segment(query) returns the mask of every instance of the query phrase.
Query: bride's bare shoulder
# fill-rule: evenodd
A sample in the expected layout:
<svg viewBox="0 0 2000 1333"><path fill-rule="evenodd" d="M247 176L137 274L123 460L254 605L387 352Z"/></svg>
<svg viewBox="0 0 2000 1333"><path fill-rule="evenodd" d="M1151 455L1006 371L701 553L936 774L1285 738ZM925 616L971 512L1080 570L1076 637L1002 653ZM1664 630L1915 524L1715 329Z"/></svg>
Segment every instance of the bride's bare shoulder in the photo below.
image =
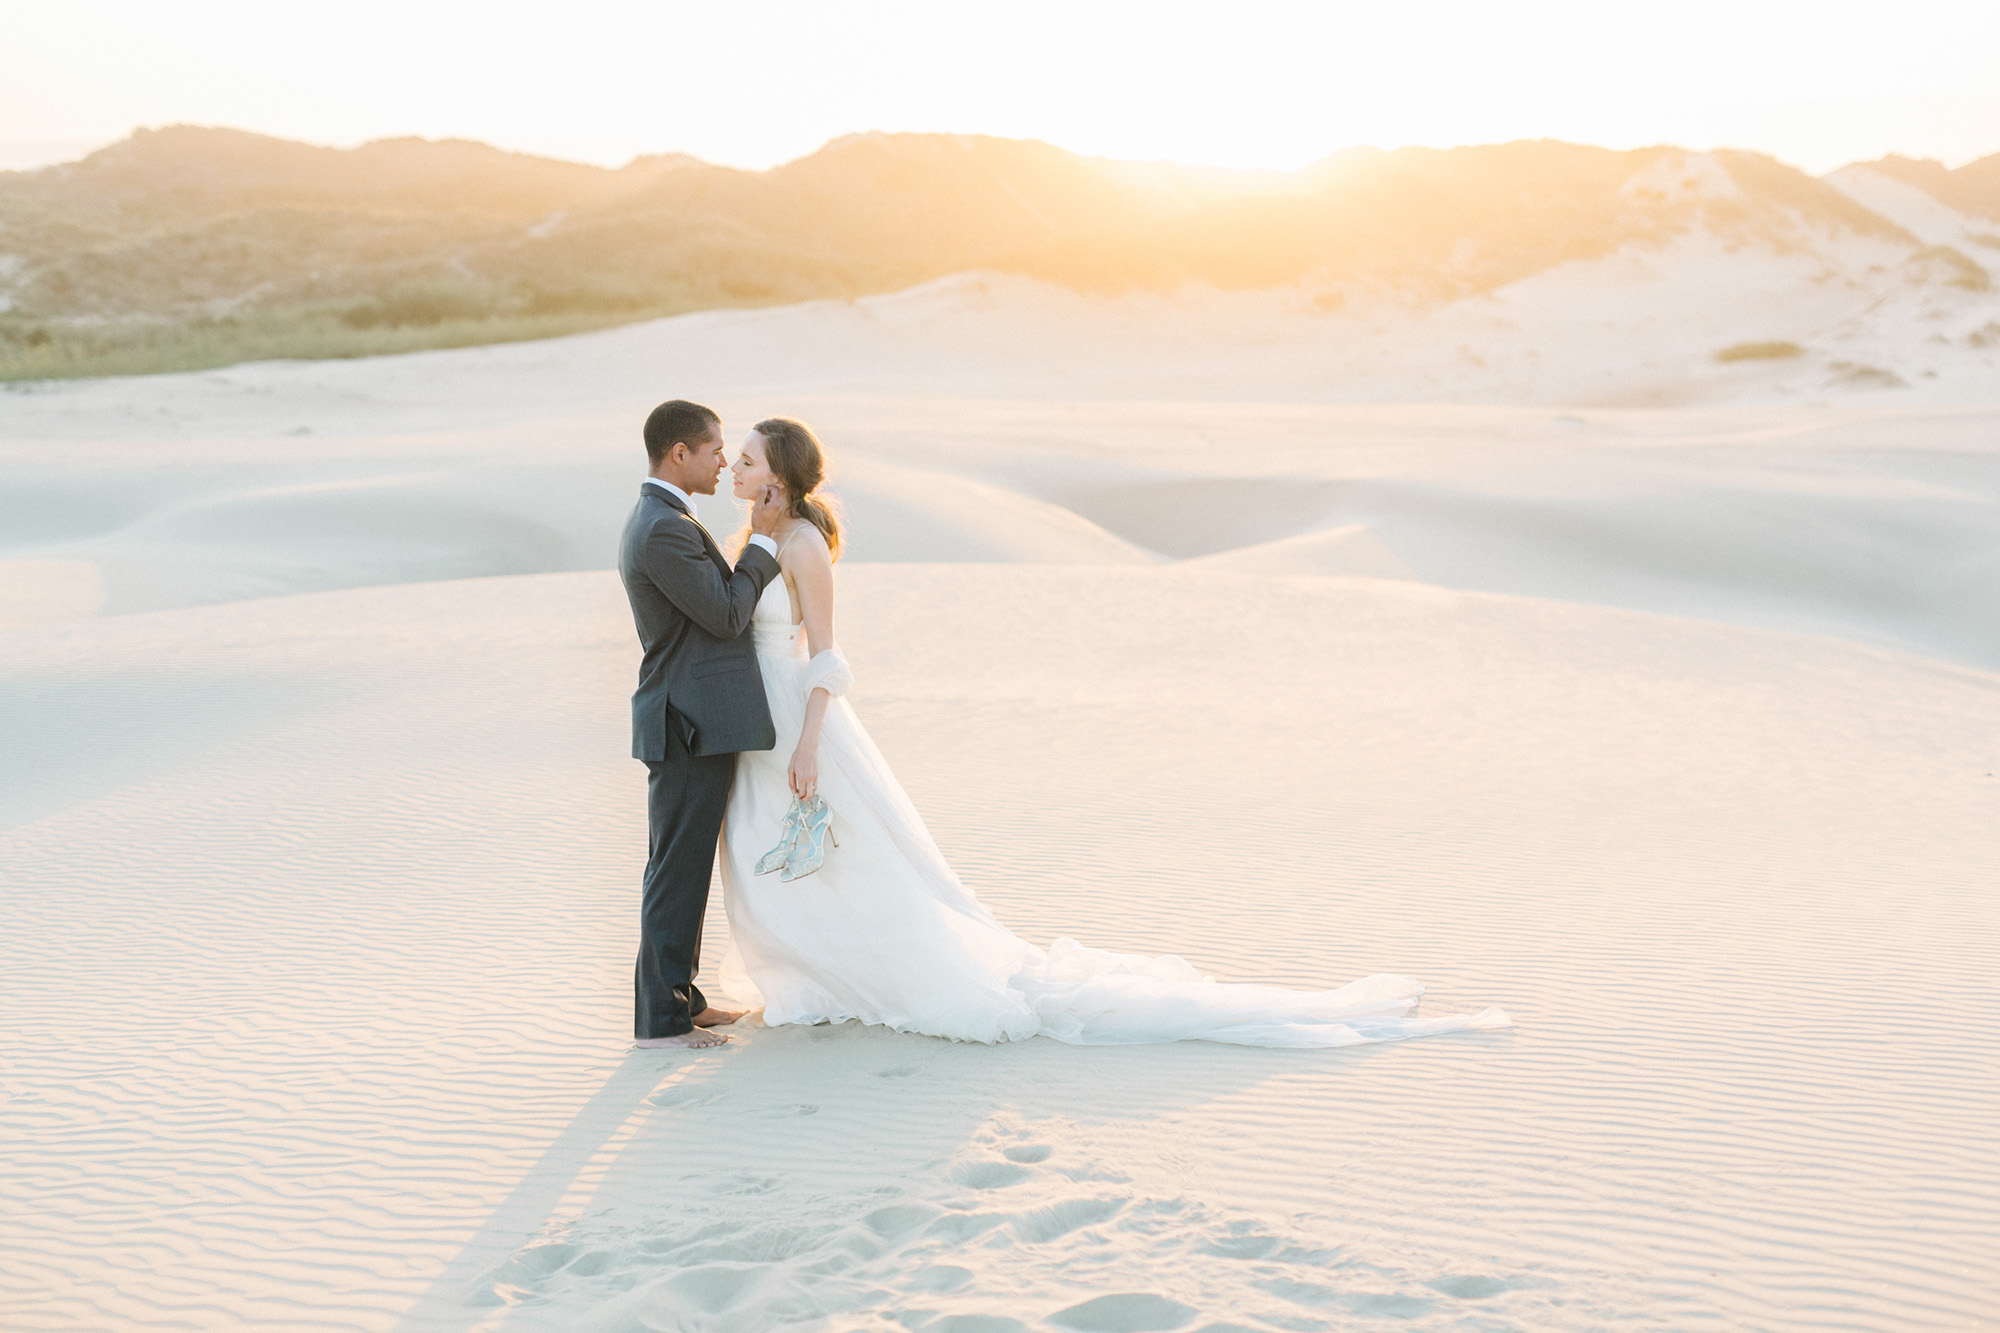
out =
<svg viewBox="0 0 2000 1333"><path fill-rule="evenodd" d="M824 536L814 524L801 520L785 537L780 546L779 556L781 565L787 569L831 567L832 561L830 548Z"/></svg>

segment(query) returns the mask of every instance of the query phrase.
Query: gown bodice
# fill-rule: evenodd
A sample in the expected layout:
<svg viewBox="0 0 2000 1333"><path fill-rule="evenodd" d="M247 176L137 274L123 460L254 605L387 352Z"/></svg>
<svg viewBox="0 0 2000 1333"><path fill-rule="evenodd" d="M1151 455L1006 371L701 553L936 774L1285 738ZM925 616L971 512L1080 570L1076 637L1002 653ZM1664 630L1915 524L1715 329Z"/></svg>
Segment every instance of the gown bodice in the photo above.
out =
<svg viewBox="0 0 2000 1333"><path fill-rule="evenodd" d="M751 626L755 650L761 656L788 657L804 657L803 623L793 623L790 593L782 576L774 578L767 584L753 610Z"/></svg>

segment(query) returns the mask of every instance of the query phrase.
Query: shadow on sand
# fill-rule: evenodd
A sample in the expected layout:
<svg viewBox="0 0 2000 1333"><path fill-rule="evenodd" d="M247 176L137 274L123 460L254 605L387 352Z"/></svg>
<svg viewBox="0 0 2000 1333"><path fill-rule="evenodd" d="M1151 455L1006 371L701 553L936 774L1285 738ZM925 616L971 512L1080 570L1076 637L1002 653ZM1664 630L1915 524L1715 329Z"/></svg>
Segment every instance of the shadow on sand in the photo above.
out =
<svg viewBox="0 0 2000 1333"><path fill-rule="evenodd" d="M1006 1309L1009 1267L1031 1262L1043 1287L1112 1250L1137 1250L1153 1268L1176 1251L1322 1263L1328 1254L1304 1239L1266 1236L1244 1215L1222 1213L1186 1196L1169 1171L1158 1180L1132 1176L1132 1140L1148 1140L1142 1160L1175 1161L1185 1112L1301 1071L1323 1076L1384 1054L1380 1045L1329 1051L1257 1050L1195 1042L1159 1046L1077 1048L1042 1039L994 1047L954 1043L851 1024L805 1028L739 1026L732 1047L708 1055L632 1051L400 1322L401 1333L451 1329L767 1328L868 1311L947 1329L968 1310ZM1448 1040L1508 1041L1506 1034L1464 1034Z"/></svg>

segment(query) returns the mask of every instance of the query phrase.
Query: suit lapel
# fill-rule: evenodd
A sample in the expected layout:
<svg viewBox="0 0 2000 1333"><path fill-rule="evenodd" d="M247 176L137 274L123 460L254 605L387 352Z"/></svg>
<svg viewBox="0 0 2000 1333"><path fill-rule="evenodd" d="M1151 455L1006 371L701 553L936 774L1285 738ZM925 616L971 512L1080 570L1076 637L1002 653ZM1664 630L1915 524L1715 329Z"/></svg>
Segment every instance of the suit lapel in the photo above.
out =
<svg viewBox="0 0 2000 1333"><path fill-rule="evenodd" d="M726 578L732 573L731 567L719 546L703 524L674 495L660 487L642 484L642 493L663 501L671 510L693 524L701 535L708 555Z"/></svg>

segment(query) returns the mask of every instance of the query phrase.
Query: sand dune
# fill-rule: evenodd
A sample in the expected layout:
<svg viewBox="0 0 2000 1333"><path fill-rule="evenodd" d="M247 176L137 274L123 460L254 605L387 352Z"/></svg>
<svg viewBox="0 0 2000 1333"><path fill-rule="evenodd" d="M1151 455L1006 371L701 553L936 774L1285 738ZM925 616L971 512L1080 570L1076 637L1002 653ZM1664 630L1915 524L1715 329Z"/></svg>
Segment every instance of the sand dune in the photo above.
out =
<svg viewBox="0 0 2000 1333"><path fill-rule="evenodd" d="M328 357L540 336L671 311L875 295L988 269L1094 292L1169 291L1192 284L1249 292L1296 286L1299 309L1316 314L1484 295L1588 261L1597 278L1616 277L1616 261L1691 245L1730 280L1717 288L1676 275L1699 301L1756 314L1746 297L1774 283L1759 259L1793 260L1771 294L1796 301L1832 274L1880 296L1885 273L1947 287L1984 270L1897 221L1924 203L1990 218L1995 159L1956 170L1891 157L1859 170L1907 190L1882 192L1887 209L1759 153L1654 146L1626 152L1545 140L1432 149L1349 149L1299 172L1233 171L1080 158L1043 143L961 135L857 134L768 172L740 172L673 155L636 160L620 172L503 152L477 143L391 140L342 151L213 127L176 126L137 134L80 162L0 179L0 375L15 379L227 365L261 353ZM1433 392L1480 402L1492 386L1444 375ZM1140 373L1183 373L1170 358Z"/></svg>
<svg viewBox="0 0 2000 1333"><path fill-rule="evenodd" d="M1968 259L1991 272L2000 262L1994 254L1999 229L1992 218L1964 213L1919 188L1863 163L1842 168L1827 177L1828 182L1858 203L1887 218L1930 246L1949 246L1957 249Z"/></svg>
<svg viewBox="0 0 2000 1333"><path fill-rule="evenodd" d="M1924 311L1884 286L1680 323L1593 292L1620 260L1479 306L1532 312L1469 366L1439 330L1479 326L1473 306L1326 317L1267 298L1095 303L1034 286L973 280L875 301L705 316L552 343L0 394L0 1151L0 1325L10 1328L920 1330L1469 1328L1963 1329L1988 1317L2000 1240L1990 1128L2000 1049L1981 1021L1996 995L2000 693L2000 409L1963 338L1902 390L1829 383L1821 334L1748 322L1779 308L1927 357ZM1022 935L1183 954L1217 977L1318 986L1381 970L1422 976L1432 1013L1500 1004L1517 1029L1347 1052L958 1046L871 1029L751 1029L713 1058L630 1052L625 1037L643 789L621 732L635 649L608 550L637 482L635 421L665 391L713 399L736 429L773 410L807 414L834 445L854 530L839 631L860 679L853 699L966 880ZM1711 343L1740 336L1806 337L1814 352L1791 363L1716 364ZM1682 407L1591 405L1575 386L1600 384ZM1378 403L1425 382L1487 402Z"/></svg>
<svg viewBox="0 0 2000 1333"><path fill-rule="evenodd" d="M1241 570L1365 574L1839 635L1981 666L2000 665L2000 476L1990 445L2000 412L1982 407L1650 410L981 401L802 396L788 401L842 441L837 488L854 519L854 559L1105 564L1224 556ZM148 461L102 473L94 465L63 472L48 460L72 451L94 464L92 448L26 441L7 447L8 505L32 539L0 550L13 590L0 606L13 624L412 580L602 568L634 487L629 419L596 416L479 432L145 443ZM743 428L772 406L722 398ZM719 531L738 523L725 498L703 503Z"/></svg>
<svg viewBox="0 0 2000 1333"><path fill-rule="evenodd" d="M622 421L663 376L716 397L795 400L840 395L1060 400L1685 406L1706 404L1991 403L2000 366L2000 257L1993 224L1863 167L1831 178L1856 198L1881 202L1901 235L1845 230L1794 217L1783 235L1746 233L1724 224L1735 198L1698 199L1686 225L1439 305L1390 287L1216 291L1193 285L1175 295L1092 296L1020 276L968 272L890 294L764 310L715 310L573 338L355 361L248 364L196 375L7 385L4 439L104 440L113 421L120 437L340 436L459 431L611 415ZM1794 344L1798 356L1717 361L1720 352L1755 345ZM1680 164L1698 176L1722 170L1694 154Z"/></svg>
<svg viewBox="0 0 2000 1333"><path fill-rule="evenodd" d="M59 808L8 806L10 980L7 1247L18 1257L8 1326L769 1327L820 1317L841 1328L1001 1314L1032 1327L1131 1327L1137 1310L1260 1328L1395 1314L1414 1324L1960 1327L1990 1291L1992 1161L1983 1144L1997 1052L1961 1014L1992 994L1992 679L1830 641L1365 579L1216 577L1197 565L1164 569L853 565L844 585L862 706L967 878L1024 930L1186 952L1219 975L1309 984L1385 966L1426 976L1442 1009L1505 998L1521 1028L1372 1055L960 1048L879 1031L769 1030L709 1063L622 1052L638 786L616 742L629 652L616 583L593 573L358 590L18 631L4 643L8 718L61 719L9 753L81 770Z"/></svg>

